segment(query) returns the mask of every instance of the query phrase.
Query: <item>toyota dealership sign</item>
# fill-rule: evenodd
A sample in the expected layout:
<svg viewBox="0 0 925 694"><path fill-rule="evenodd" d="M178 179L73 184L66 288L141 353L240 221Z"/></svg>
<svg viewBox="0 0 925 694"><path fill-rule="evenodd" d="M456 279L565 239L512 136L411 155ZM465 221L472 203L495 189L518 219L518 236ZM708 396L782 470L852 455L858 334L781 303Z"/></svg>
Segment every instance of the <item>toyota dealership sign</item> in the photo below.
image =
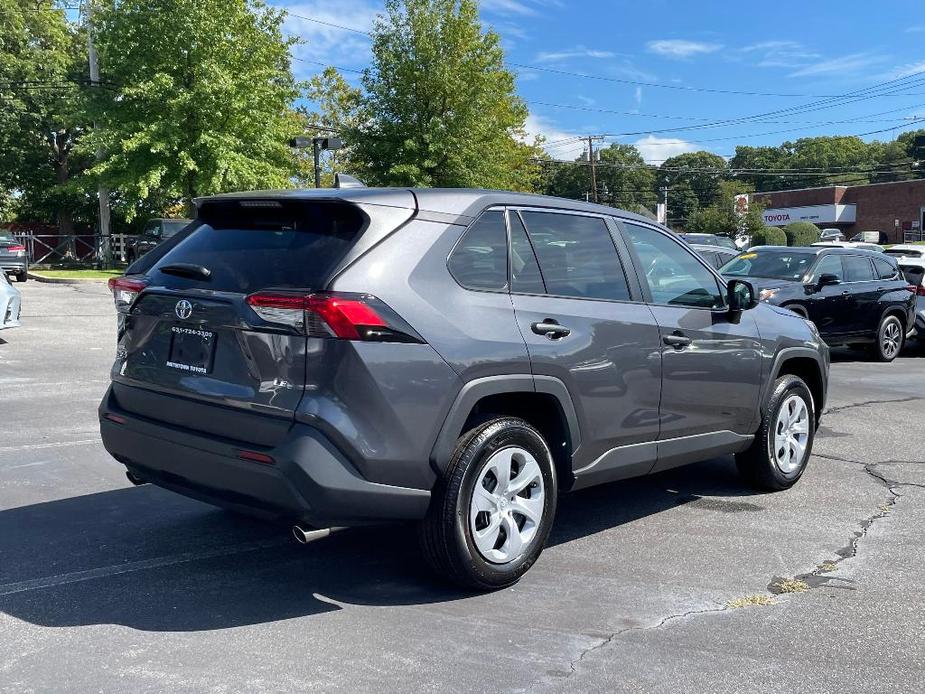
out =
<svg viewBox="0 0 925 694"><path fill-rule="evenodd" d="M817 224L853 224L856 220L856 207L853 203L848 205L832 204L786 208L776 208L768 209L763 212L764 223L770 226L785 226L793 222L802 221L807 221Z"/></svg>

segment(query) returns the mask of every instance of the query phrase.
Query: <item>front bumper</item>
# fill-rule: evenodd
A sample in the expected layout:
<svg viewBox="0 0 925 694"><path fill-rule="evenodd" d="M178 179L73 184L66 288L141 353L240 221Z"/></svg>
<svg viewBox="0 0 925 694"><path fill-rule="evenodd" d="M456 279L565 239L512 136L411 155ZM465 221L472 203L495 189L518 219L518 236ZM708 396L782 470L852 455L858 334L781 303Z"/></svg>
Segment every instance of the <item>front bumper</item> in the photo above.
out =
<svg viewBox="0 0 925 694"><path fill-rule="evenodd" d="M101 436L106 450L140 479L202 501L275 519L317 527L360 525L385 521L422 519L425 515L430 501L430 491L381 484L367 481L321 432L305 424L295 424L283 442L271 449L257 449L253 446L136 416L119 408L109 389L99 408ZM269 464L239 459L242 450L258 452L269 456L276 462ZM106 414L115 415L123 424L108 419Z"/></svg>

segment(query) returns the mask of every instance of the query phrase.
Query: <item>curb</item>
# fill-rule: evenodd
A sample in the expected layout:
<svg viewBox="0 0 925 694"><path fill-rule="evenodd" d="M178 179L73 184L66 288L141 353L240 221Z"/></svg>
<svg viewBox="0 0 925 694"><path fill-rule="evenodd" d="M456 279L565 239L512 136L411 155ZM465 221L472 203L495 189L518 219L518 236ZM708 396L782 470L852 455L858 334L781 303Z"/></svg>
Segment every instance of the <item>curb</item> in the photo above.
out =
<svg viewBox="0 0 925 694"><path fill-rule="evenodd" d="M56 278L41 276L30 271L27 274L28 279L41 283L58 284L75 284L108 282L108 278Z"/></svg>

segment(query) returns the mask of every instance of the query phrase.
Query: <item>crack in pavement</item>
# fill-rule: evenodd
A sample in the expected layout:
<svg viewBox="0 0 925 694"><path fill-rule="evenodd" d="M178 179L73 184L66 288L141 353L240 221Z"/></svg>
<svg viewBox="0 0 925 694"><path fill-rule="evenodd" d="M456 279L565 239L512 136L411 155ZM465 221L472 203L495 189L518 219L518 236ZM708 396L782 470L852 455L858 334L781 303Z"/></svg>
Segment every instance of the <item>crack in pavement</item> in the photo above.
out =
<svg viewBox="0 0 925 694"><path fill-rule="evenodd" d="M823 411L823 416L836 413L855 408L881 404L906 403L916 401L925 400L925 397L917 396L911 396L906 398L883 400L872 400L855 403L829 408Z"/></svg>
<svg viewBox="0 0 925 694"><path fill-rule="evenodd" d="M845 560L857 557L859 543L868 533L875 522L889 515L902 495L895 488L901 486L915 486L925 488L925 484L905 483L892 480L876 469L877 465L902 463L906 461L885 461L878 463L868 463L830 455L812 453L815 456L832 461L860 465L870 477L886 488L890 496L877 512L861 521L859 530L854 532L847 545L835 551L838 558L820 563L813 571L793 577L805 582L810 589L822 586L841 589L854 590L852 579L830 575L838 565ZM731 609L727 604L721 607L691 610L666 616L654 625L629 627L609 634L598 642L584 649L569 662L569 671L564 674L565 679L574 675L586 657L609 646L618 638L630 632L657 629L672 621L702 614L720 613ZM910 398L899 401L885 401L889 402L906 402L912 400L920 400L925 398ZM770 589L773 581L768 586L768 593L779 595ZM842 585L833 584L832 581L842 582Z"/></svg>
<svg viewBox="0 0 925 694"><path fill-rule="evenodd" d="M731 609L727 606L713 608L689 610L682 613L672 614L663 618L654 625L629 627L612 633L605 637L600 642L582 650L577 658L572 659L569 664L569 672L565 674L566 678L575 674L580 663L589 655L608 646L616 639L625 634L636 631L645 631L658 629L671 621L702 614L719 613Z"/></svg>

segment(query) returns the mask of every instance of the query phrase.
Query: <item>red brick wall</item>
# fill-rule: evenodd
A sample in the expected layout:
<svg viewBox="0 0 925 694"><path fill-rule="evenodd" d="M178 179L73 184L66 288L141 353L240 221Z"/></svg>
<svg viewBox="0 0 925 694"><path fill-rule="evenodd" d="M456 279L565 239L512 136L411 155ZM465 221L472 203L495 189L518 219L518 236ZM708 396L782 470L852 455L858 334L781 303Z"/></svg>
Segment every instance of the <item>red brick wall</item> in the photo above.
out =
<svg viewBox="0 0 925 694"><path fill-rule="evenodd" d="M903 229L912 229L912 223L921 221L921 208L925 206L925 179L905 182L848 187L840 186L790 191L779 191L754 195L765 208L797 207L826 204L856 204L857 222L852 225L836 225L850 236L860 231L874 230L885 232L891 243L903 242ZM901 222L898 230L894 225L897 219Z"/></svg>
<svg viewBox="0 0 925 694"><path fill-rule="evenodd" d="M903 241L902 227L911 228L913 222L920 221L921 208L925 206L925 179L900 183L850 187L844 198L844 203L855 203L857 207L857 223L851 228L852 232L874 230L885 232L892 243L898 243ZM894 226L897 219L901 222L899 230Z"/></svg>
<svg viewBox="0 0 925 694"><path fill-rule="evenodd" d="M755 194L755 198L760 200L762 205L767 208L797 207L828 204L841 204L846 187L832 187L787 191L780 191Z"/></svg>

